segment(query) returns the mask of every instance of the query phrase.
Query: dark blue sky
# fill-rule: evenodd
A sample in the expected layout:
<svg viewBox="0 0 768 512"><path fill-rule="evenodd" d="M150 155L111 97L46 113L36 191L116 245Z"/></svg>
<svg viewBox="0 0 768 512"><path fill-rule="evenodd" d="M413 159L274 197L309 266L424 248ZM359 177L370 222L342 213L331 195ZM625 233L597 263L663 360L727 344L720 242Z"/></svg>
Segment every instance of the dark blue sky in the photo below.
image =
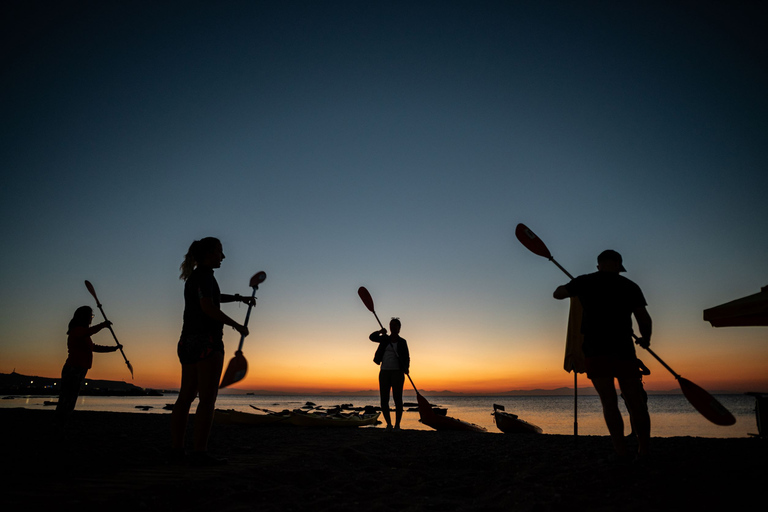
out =
<svg viewBox="0 0 768 512"><path fill-rule="evenodd" d="M0 371L58 368L63 360L63 331L74 308L90 300L81 282L87 278L107 293L139 367L159 359L176 371L173 348L180 326L181 288L176 269L191 240L212 234L223 240L228 258L217 275L224 291L247 292L247 280L257 269L268 271L251 343L254 357L282 374L268 374L271 383L301 366L305 372L323 368L314 380L332 388L339 364L362 379L371 372L365 335L376 326L354 295L363 283L387 306L382 316L401 315L424 380L443 387L480 386L484 370L495 385L554 382L551 376L570 378L560 370L566 305L551 300L551 290L565 280L554 266L526 252L513 238L514 225L524 221L546 241L558 260L575 274L593 271L597 253L610 247L623 253L630 277L643 286L656 326L659 351L717 381L719 360L763 376L768 354L763 330L713 330L701 321L701 309L757 291L768 282L768 143L768 64L766 8L755 2L733 7L724 2L585 2L81 2L10 2L3 5L0 158L3 168L0 232L8 247L1 264ZM100 370L115 378L121 363L104 362ZM147 383L165 378L153 369Z"/></svg>

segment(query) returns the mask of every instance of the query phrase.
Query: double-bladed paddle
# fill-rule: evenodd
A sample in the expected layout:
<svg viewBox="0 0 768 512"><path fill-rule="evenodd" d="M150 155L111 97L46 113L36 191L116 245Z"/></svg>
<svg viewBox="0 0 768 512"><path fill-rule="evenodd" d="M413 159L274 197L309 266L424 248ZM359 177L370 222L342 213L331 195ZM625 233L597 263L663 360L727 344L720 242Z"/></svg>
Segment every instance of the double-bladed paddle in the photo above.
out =
<svg viewBox="0 0 768 512"><path fill-rule="evenodd" d="M241 335L239 345L234 357L230 361L221 381L219 388L224 388L241 380L245 377L248 367L247 361L242 352L245 336ZM252 289L252 296L253 301L249 304L243 326L247 327L252 309L255 299L255 294L258 287L266 278L266 274L263 270L253 275L249 281L249 285Z"/></svg>
<svg viewBox="0 0 768 512"><path fill-rule="evenodd" d="M725 426L733 425L736 421L735 417L709 393L689 380L682 377L678 374L648 347L643 347L676 378L685 397L697 411L714 424ZM533 253L546 258L556 264L569 278L573 279L572 275L565 270L560 264L555 261L545 243L522 223L517 225L515 232L516 236L521 243ZM637 342L637 337L633 335Z"/></svg>
<svg viewBox="0 0 768 512"><path fill-rule="evenodd" d="M85 280L85 285L91 295L93 296L96 301L98 309L100 310L105 321L109 322L101 304L97 296L95 289L91 283L87 280ZM133 380L134 375L133 368L131 364L128 360L123 351L122 347L117 338L110 324L108 327L116 343L120 347L119 349L129 370L131 374Z"/></svg>

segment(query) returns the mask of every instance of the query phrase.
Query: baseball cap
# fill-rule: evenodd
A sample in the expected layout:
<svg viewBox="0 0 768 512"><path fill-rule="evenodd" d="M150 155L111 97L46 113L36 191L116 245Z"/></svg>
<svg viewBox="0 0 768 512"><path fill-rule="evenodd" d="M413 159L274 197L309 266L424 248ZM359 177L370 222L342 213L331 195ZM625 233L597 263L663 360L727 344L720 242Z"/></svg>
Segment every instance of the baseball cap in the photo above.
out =
<svg viewBox="0 0 768 512"><path fill-rule="evenodd" d="M617 251L611 250L604 250L597 258L598 263L604 260L610 260L619 263L620 268L619 269L620 272L627 272L623 265L622 260L623 262L621 255Z"/></svg>

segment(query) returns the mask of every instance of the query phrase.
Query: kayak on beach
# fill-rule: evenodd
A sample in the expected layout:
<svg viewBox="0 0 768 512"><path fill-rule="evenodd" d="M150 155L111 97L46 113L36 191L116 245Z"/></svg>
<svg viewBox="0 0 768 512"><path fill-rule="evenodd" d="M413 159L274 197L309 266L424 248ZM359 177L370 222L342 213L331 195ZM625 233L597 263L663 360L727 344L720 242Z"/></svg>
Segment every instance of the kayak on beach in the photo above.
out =
<svg viewBox="0 0 768 512"><path fill-rule="evenodd" d="M531 433L540 434L544 432L540 427L522 420L515 414L504 412L504 406L496 404L493 404L494 411L492 415L497 426L503 433Z"/></svg>
<svg viewBox="0 0 768 512"><path fill-rule="evenodd" d="M305 427L356 427L374 425L379 423L380 412L357 414L349 414L349 415L338 413L333 414L321 413L316 412L312 413L297 409L290 412L289 422L293 425Z"/></svg>
<svg viewBox="0 0 768 512"><path fill-rule="evenodd" d="M282 423L288 423L290 416L290 412L259 414L249 413L228 409L216 409L214 419L217 423L228 424L235 424L259 426L266 425L274 425Z"/></svg>
<svg viewBox="0 0 768 512"><path fill-rule="evenodd" d="M478 425L444 415L435 413L431 405L422 395L417 393L417 398L419 406L420 422L436 430L472 431L473 432L488 432L485 428Z"/></svg>

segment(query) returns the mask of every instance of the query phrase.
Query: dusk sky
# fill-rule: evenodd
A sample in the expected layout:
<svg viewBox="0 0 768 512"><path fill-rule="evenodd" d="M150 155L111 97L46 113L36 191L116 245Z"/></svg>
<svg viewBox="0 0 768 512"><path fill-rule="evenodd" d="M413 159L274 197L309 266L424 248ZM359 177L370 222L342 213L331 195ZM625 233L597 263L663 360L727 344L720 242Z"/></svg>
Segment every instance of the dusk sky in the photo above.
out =
<svg viewBox="0 0 768 512"><path fill-rule="evenodd" d="M227 258L215 273L223 293L249 294L249 277L266 270L244 349L251 370L237 388L304 391L376 389L378 372L368 335L379 326L356 295L359 285L370 289L382 322L399 315L412 355L411 377L420 389L480 392L571 386L574 378L562 369L568 302L553 300L552 291L568 279L552 263L529 252L513 237L516 224L523 221L544 240L556 259L574 275L595 271L597 253L610 247L622 253L628 276L642 287L654 322L653 349L681 375L711 390L768 391L768 327L713 328L702 320L702 310L761 290L768 280L768 15L762 3L693 2L441 1L4 2L0 10L0 203L3 250L0 262L0 372L57 377L66 358L66 326L77 306L96 305L83 283L91 280L136 372L133 382L119 354L96 354L88 377L128 381L143 387L178 387L181 369L175 353L184 306L178 268L191 241L208 235L221 238ZM653 374L645 380L649 390L677 389L674 378L647 354L637 350ZM240 337L225 328L226 362L232 357ZM247 308L224 304L224 311L242 323ZM107 330L93 342L114 344Z"/></svg>

